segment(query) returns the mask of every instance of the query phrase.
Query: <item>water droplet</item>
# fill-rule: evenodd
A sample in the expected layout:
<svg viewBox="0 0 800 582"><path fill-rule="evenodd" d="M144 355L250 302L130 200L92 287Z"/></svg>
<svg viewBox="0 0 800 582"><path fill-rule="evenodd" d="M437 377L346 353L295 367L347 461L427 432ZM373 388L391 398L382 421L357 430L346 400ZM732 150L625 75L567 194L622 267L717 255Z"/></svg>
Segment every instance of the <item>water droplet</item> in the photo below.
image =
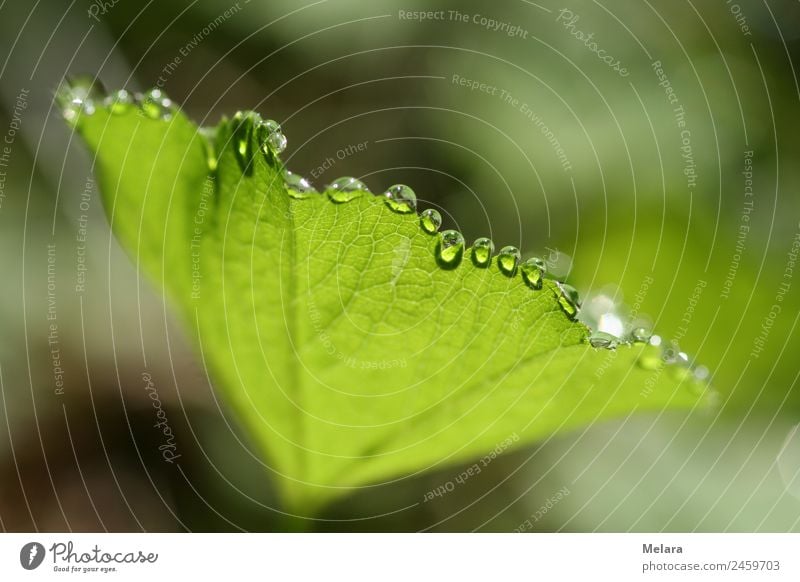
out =
<svg viewBox="0 0 800 582"><path fill-rule="evenodd" d="M73 125L77 122L78 117L81 112L85 112L90 115L94 112L94 108L90 106L87 108L85 102L79 99L71 99L64 102L61 108L61 112L64 119L68 122Z"/></svg>
<svg viewBox="0 0 800 582"><path fill-rule="evenodd" d="M56 94L56 100L60 107L65 120L71 124L75 124L80 114L91 115L96 111L95 103L103 100L106 95L105 90L100 82L88 75L80 75L67 78L61 85Z"/></svg>
<svg viewBox="0 0 800 582"><path fill-rule="evenodd" d="M498 254L497 259L499 269L505 274L512 277L516 272L521 256L520 250L513 246L507 246L502 248Z"/></svg>
<svg viewBox="0 0 800 582"><path fill-rule="evenodd" d="M653 346L660 346L662 342L662 338L658 335L652 335L649 340L648 343Z"/></svg>
<svg viewBox="0 0 800 582"><path fill-rule="evenodd" d="M662 352L661 352L663 361L668 364L673 364L678 363L681 353L678 346L673 342L666 342L662 347Z"/></svg>
<svg viewBox="0 0 800 582"><path fill-rule="evenodd" d="M103 103L112 113L117 115L125 113L130 110L134 102L133 96L126 89L121 89L110 95L105 98Z"/></svg>
<svg viewBox="0 0 800 582"><path fill-rule="evenodd" d="M365 184L359 180L353 177L342 177L337 179L328 186L328 194L332 201L340 203L347 202L362 196L366 192L370 192Z"/></svg>
<svg viewBox="0 0 800 582"><path fill-rule="evenodd" d="M383 194L385 202L390 209L398 213L411 213L416 209L417 199L413 190L408 186L401 184L397 184L388 188Z"/></svg>
<svg viewBox="0 0 800 582"><path fill-rule="evenodd" d="M458 265L463 255L464 245L465 241L461 233L455 230L446 230L441 233L438 251L438 257L441 265L447 268L452 268Z"/></svg>
<svg viewBox="0 0 800 582"><path fill-rule="evenodd" d="M270 134L267 140L267 143L270 149L276 153L280 153L284 151L288 145L288 141L284 134L281 132Z"/></svg>
<svg viewBox="0 0 800 582"><path fill-rule="evenodd" d="M434 209L426 209L421 213L420 222L422 229L429 234L435 234L441 226L442 222L442 218L439 212Z"/></svg>
<svg viewBox="0 0 800 582"><path fill-rule="evenodd" d="M288 194L292 197L298 199L304 199L319 193L317 191L305 177L286 170L284 172L284 181Z"/></svg>
<svg viewBox="0 0 800 582"><path fill-rule="evenodd" d="M546 272L546 263L540 258L534 257L525 261L521 266L521 271L523 279L530 288L537 290L542 288L544 276Z"/></svg>
<svg viewBox="0 0 800 582"><path fill-rule="evenodd" d="M575 288L565 283L557 282L559 292L557 296L557 300L563 312L572 320L576 319L579 309L579 294Z"/></svg>
<svg viewBox="0 0 800 582"><path fill-rule="evenodd" d="M288 141L280 126L276 121L269 119L258 122L257 136L260 143L262 151L266 154L272 153L279 154L283 152L287 147Z"/></svg>
<svg viewBox="0 0 800 582"><path fill-rule="evenodd" d="M589 339L589 342L592 347L608 349L615 349L618 345L618 338L608 333L600 331L594 331Z"/></svg>
<svg viewBox="0 0 800 582"><path fill-rule="evenodd" d="M140 107L142 112L148 117L152 119L157 119L168 120L172 117L173 109L173 103L161 90L156 88L149 91L140 97Z"/></svg>
<svg viewBox="0 0 800 582"><path fill-rule="evenodd" d="M643 327L637 327L632 330L630 334L630 340L635 343L648 343L652 336L651 332L647 328Z"/></svg>
<svg viewBox="0 0 800 582"><path fill-rule="evenodd" d="M619 339L625 336L626 324L628 309L621 301L622 292L613 285L607 285L601 289L593 291L582 299L579 320L593 330L607 333Z"/></svg>
<svg viewBox="0 0 800 582"><path fill-rule="evenodd" d="M475 240L473 244L471 254L473 263L479 267L486 267L490 264L495 248L493 241L486 237L482 237Z"/></svg>

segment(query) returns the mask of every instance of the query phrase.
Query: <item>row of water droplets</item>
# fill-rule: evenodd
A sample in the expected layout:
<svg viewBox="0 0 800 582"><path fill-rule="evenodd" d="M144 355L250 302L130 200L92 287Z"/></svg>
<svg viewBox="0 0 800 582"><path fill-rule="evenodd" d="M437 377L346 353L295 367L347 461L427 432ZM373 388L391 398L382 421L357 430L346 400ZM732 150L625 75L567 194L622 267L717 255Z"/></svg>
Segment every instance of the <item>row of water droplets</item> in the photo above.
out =
<svg viewBox="0 0 800 582"><path fill-rule="evenodd" d="M504 275L512 277L519 273L528 287L535 290L541 290L547 273L546 261L536 256L523 261L519 249L513 246L504 246L495 256L495 246L491 238L477 238L469 250L472 263L478 268L489 268L494 257L496 266ZM439 231L443 222L440 212L430 207L419 214L420 228L429 235L438 235L437 260L442 267L450 269L458 266L466 251L465 239L458 230ZM325 192L333 203L346 203L371 193L367 185L357 178L347 176L336 179L327 186ZM380 196L392 211L402 214L414 213L417 209L417 197L411 186L396 184L386 189ZM297 199L305 199L320 194L306 178L287 170L284 174L285 185L290 196ZM562 311L573 321L579 313L579 299L577 291L571 285L556 281L558 292L557 298Z"/></svg>
<svg viewBox="0 0 800 582"><path fill-rule="evenodd" d="M653 333L647 317L628 313L628 307L616 298L620 291L616 289L607 289L588 295L583 302L579 319L592 330L589 341L594 348L612 350L620 346L633 345L650 345L657 349L643 352L637 362L640 367L649 370L657 370L665 365L673 377L680 380L691 379L703 383L708 381L710 374L707 367L695 364L687 353L681 350L678 344Z"/></svg>
<svg viewBox="0 0 800 582"><path fill-rule="evenodd" d="M143 93L132 93L127 90L123 89L108 93L99 81L90 76L82 75L66 79L59 88L56 94L56 101L61 109L61 114L68 123L74 126L81 115L92 116L100 105L104 107L113 114L125 114L137 106L142 115L152 119L170 120L176 109L175 104L159 89L155 88Z"/></svg>
<svg viewBox="0 0 800 582"><path fill-rule="evenodd" d="M660 348L658 352L648 351L637 360L638 366L648 370L657 370L664 364L675 378L692 378L703 383L708 379L709 371L703 366L694 366L688 355L673 342L666 341L651 332L649 326L638 319L626 327L621 311L623 306L607 295L597 294L591 296L591 305L584 311L578 291L569 284L554 280L557 290L556 299L562 311L571 320L580 320L592 330L588 340L589 344L596 349L615 350L620 346L649 345ZM445 268L456 268L468 252L472 264L479 268L489 268L494 263L499 271L510 278L519 273L526 285L533 290L541 290L548 275L547 261L537 256L523 260L520 250L513 246L504 246L495 255L495 245L490 238L482 237L475 240L468 250L463 235L457 230L439 231L443 222L440 212L430 207L419 213L420 227L426 234L439 236L436 253L439 264ZM341 177L329 184L324 192L334 203L345 203L371 193L367 185L355 177ZM398 183L385 190L380 196L392 211L403 214L414 213L417 208L417 198L413 188ZM292 198L303 199L321 195L308 180L287 170L284 175L286 188Z"/></svg>
<svg viewBox="0 0 800 582"><path fill-rule="evenodd" d="M687 354L681 350L675 342L667 341L651 332L649 323L639 317L626 325L625 306L607 293L596 293L588 296L586 309L582 309L582 302L577 290L569 284L553 279L557 290L556 299L563 313L571 320L580 320L592 331L587 342L596 349L615 350L621 346L650 345L660 349L645 351L636 362L646 370L657 370L663 366L668 368L673 377L706 382L709 376L709 370L703 366L695 366ZM443 222L441 214L435 209L429 207L419 214L419 225L426 234L439 237L436 251L438 263L444 268L452 269L458 266L467 252L472 262L477 268L489 268L494 263L500 272L511 278L518 273L529 288L536 291L542 290L545 278L550 278L547 261L536 256L523 260L520 250L513 246L504 246L495 255L495 245L490 238L482 237L475 240L468 250L463 235L457 230L440 231ZM356 177L344 176L327 185L325 193L333 203L346 203L372 193L367 185ZM379 195L391 211L402 214L411 214L417 211L417 196L410 186L395 183ZM308 180L300 175L284 170L284 182L289 195L296 199L305 199L322 195ZM285 148L287 143L277 123L266 120L267 128L259 138L263 152L281 153Z"/></svg>
<svg viewBox="0 0 800 582"><path fill-rule="evenodd" d="M577 289L563 282L554 280L557 289L556 298L563 313L571 320L580 319L591 331L588 341L596 349L615 350L620 346L648 344L659 348L659 353L647 352L639 358L638 364L645 369L656 370L665 364L675 375L705 382L710 374L706 367L694 365L688 355L673 342L667 341L652 333L648 325L625 326L623 316L619 313L621 305L606 294L591 295L586 310L581 310L582 303ZM153 89L143 94L132 94L124 89L108 94L96 79L86 76L68 78L59 89L56 97L65 119L74 125L80 115L92 115L99 103L113 114L126 113L137 106L142 114L152 119L169 120L176 108L173 103L160 89ZM531 290L541 290L548 275L547 262L538 256L523 260L519 248L504 245L495 256L495 245L491 239L482 237L475 240L469 250L471 262L478 268L489 268L494 260L499 271L510 278L518 274ZM450 269L457 267L467 251L463 235L457 230L439 231L443 222L438 210L430 208L419 213L420 228L429 235L438 235L437 260L442 267ZM239 113L233 119L240 122L248 115L255 118L255 137L264 153L278 155L286 149L288 141L279 124L272 119L263 119L256 113ZM333 203L345 203L372 193L363 181L353 177L341 177L330 183L324 191ZM417 196L411 187L396 183L380 194L389 209L396 213L409 214L417 211ZM306 178L285 169L283 177L287 191L294 199L306 199L320 194ZM217 159L209 154L209 169L215 169ZM236 147L246 150L249 140L244 138Z"/></svg>

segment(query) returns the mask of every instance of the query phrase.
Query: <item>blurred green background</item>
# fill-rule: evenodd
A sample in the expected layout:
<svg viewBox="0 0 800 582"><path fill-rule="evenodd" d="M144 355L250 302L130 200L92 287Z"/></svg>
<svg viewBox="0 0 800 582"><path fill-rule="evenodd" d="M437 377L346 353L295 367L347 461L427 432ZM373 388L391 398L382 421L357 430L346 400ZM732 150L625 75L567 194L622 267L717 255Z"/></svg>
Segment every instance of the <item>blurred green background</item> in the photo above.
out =
<svg viewBox="0 0 800 582"><path fill-rule="evenodd" d="M0 179L0 394L0 525L5 530L281 530L286 524L261 462L215 396L202 365L171 317L169 306L139 275L110 234L92 178L91 160L52 104L53 94L64 75L90 72L111 89L143 90L158 85L199 123L210 125L242 108L280 121L290 141L284 160L319 186L345 174L360 177L375 190L396 182L410 184L425 205L440 208L448 227L547 256L553 268L584 293L602 291L627 305L710 370L720 407L706 413L639 416L596 425L499 458L484 471L435 501L423 502L425 493L456 479L463 466L368 488L328 509L310 528L320 531L663 531L800 531L800 393L798 378L800 275L796 263L800 232L800 93L796 64L800 58L800 4L794 1L684 2L455 2L322 0L318 2L198 0L189 3L50 1L0 3L0 131L5 137ZM150 403L141 378L151 372L179 442L181 469L162 462ZM626 76L601 61L594 48L621 62ZM416 11L437 11L436 18L418 19ZM56 385L55 366L63 371L64 389Z"/></svg>

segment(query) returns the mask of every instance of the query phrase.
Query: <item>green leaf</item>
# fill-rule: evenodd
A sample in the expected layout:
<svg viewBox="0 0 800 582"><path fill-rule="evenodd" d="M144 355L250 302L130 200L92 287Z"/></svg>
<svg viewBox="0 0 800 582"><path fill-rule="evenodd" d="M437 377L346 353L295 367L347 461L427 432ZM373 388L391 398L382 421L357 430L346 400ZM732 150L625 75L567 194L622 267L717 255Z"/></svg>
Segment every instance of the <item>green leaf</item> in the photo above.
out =
<svg viewBox="0 0 800 582"><path fill-rule="evenodd" d="M215 130L199 130L179 111L155 119L133 106L79 114L75 126L96 156L95 168L113 229L133 259L171 298L198 346L216 384L266 458L289 508L307 514L354 488L536 442L564 430L637 411L695 407L707 400L708 392L680 367L661 365L657 348L641 344L622 345L615 351L593 348L586 342L590 330L561 311L559 285L548 279L540 290L530 289L519 275L504 275L494 258L487 269L474 265L468 248L456 268L442 268L436 258L440 236L420 229L418 214L392 212L383 199L364 192L352 202L336 203L324 194L297 200L286 192L281 160L261 147L257 114L222 121ZM637 365L639 361L660 362L656 367Z"/></svg>

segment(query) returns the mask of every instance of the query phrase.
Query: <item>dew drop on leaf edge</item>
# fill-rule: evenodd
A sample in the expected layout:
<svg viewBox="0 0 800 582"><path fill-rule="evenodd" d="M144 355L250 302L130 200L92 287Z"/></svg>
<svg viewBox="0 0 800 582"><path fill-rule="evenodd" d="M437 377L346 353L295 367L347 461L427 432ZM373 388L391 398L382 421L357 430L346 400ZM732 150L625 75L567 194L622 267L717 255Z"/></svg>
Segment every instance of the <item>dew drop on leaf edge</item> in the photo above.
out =
<svg viewBox="0 0 800 582"><path fill-rule="evenodd" d="M271 133L267 140L267 142L269 149L276 153L282 153L286 149L288 142L287 138L285 136L282 132Z"/></svg>
<svg viewBox="0 0 800 582"><path fill-rule="evenodd" d="M72 125L76 123L80 114L91 115L96 111L96 102L104 100L106 95L103 85L96 79L88 75L69 76L63 81L56 94L56 100L60 107L62 115L66 121Z"/></svg>
<svg viewBox="0 0 800 582"><path fill-rule="evenodd" d="M395 212L403 214L414 212L417 204L417 198L413 190L408 186L401 184L395 184L387 189L383 194L384 200L389 208Z"/></svg>
<svg viewBox="0 0 800 582"><path fill-rule="evenodd" d="M319 193L308 180L302 176L294 173L288 170L284 170L284 184L288 193L292 198L299 199L305 199L317 194Z"/></svg>
<svg viewBox="0 0 800 582"><path fill-rule="evenodd" d="M287 148L288 141L279 124L275 121L271 119L267 119L259 122L257 129L257 136L263 153L268 154L271 152L275 154L280 154Z"/></svg>
<svg viewBox="0 0 800 582"><path fill-rule="evenodd" d="M542 288L544 276L546 273L546 265L545 261L537 257L533 257L523 262L520 268L523 279L528 286L535 290L539 290Z"/></svg>
<svg viewBox="0 0 800 582"><path fill-rule="evenodd" d="M463 235L459 232L455 230L446 230L441 233L437 253L439 261L445 266L449 267L456 266L460 261L463 254L465 241Z"/></svg>
<svg viewBox="0 0 800 582"><path fill-rule="evenodd" d="M475 240L473 244L471 254L473 263L479 267L486 267L490 264L495 248L493 241L486 237L482 237Z"/></svg>
<svg viewBox="0 0 800 582"><path fill-rule="evenodd" d="M637 327L632 330L630 334L630 340L635 343L648 343L652 335L648 329L644 327Z"/></svg>
<svg viewBox="0 0 800 582"><path fill-rule="evenodd" d="M681 353L679 348L677 344L671 341L668 341L661 344L661 354L663 361L667 364L675 364L679 361Z"/></svg>
<svg viewBox="0 0 800 582"><path fill-rule="evenodd" d="M328 187L328 194L331 200L338 203L348 202L362 196L366 192L370 192L366 185L361 181L356 178L345 176L334 180Z"/></svg>
<svg viewBox="0 0 800 582"><path fill-rule="evenodd" d="M434 234L438 231L442 224L442 218L439 212L434 209L425 209L420 216L420 223L422 230L429 234Z"/></svg>
<svg viewBox="0 0 800 582"><path fill-rule="evenodd" d="M160 89L154 88L139 97L139 103L142 113L150 119L170 120L173 110L173 103Z"/></svg>
<svg viewBox="0 0 800 582"><path fill-rule="evenodd" d="M125 89L120 89L104 99L103 103L112 114L118 115L123 114L130 110L134 103L133 95Z"/></svg>
<svg viewBox="0 0 800 582"><path fill-rule="evenodd" d="M558 291L557 300L562 310L569 319L574 320L577 316L579 308L579 296L577 290L573 287L565 283L557 282Z"/></svg>
<svg viewBox="0 0 800 582"><path fill-rule="evenodd" d="M595 348L614 349L619 345L619 339L611 334L600 331L594 331L589 338L590 345Z"/></svg>
<svg viewBox="0 0 800 582"><path fill-rule="evenodd" d="M513 276L516 272L521 256L519 249L513 246L504 246L497 255L497 261L500 271L509 276Z"/></svg>

